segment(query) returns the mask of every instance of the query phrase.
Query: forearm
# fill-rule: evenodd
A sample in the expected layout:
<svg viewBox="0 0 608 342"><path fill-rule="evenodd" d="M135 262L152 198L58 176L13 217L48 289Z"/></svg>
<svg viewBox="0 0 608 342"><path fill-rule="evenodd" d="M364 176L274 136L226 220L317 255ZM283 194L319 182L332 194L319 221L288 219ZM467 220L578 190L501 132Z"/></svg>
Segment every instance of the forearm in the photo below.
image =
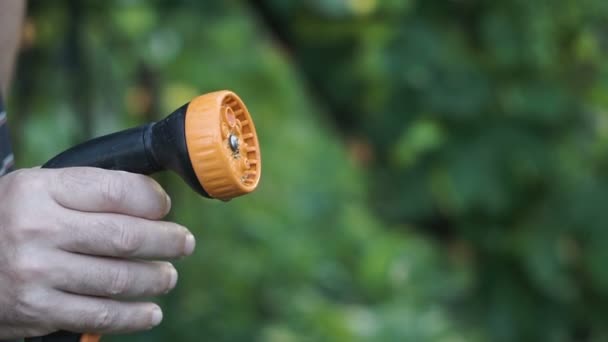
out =
<svg viewBox="0 0 608 342"><path fill-rule="evenodd" d="M22 22L25 10L25 0L1 0L0 3L0 88L1 94L6 94L12 74L14 68L15 60L21 38L21 30Z"/></svg>

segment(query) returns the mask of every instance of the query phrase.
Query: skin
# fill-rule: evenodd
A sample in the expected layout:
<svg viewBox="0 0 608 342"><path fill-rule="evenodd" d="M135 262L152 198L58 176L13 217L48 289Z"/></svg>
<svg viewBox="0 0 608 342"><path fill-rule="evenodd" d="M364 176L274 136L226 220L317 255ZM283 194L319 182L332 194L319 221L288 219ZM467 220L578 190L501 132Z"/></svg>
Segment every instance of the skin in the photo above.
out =
<svg viewBox="0 0 608 342"><path fill-rule="evenodd" d="M157 182L146 176L122 172L83 167L52 170L36 168L18 170L0 178L0 308L0 340L45 335L58 330L79 332L110 333L129 332L149 329L159 324L162 319L162 312L159 306L149 301L137 301L138 298L162 295L174 288L178 275L170 260L191 254L195 246L194 237L186 228L174 223L160 220L170 211L171 202L169 197ZM19 28L23 12L23 2L16 0L1 0L0 5L0 82L6 90L17 46Z"/></svg>

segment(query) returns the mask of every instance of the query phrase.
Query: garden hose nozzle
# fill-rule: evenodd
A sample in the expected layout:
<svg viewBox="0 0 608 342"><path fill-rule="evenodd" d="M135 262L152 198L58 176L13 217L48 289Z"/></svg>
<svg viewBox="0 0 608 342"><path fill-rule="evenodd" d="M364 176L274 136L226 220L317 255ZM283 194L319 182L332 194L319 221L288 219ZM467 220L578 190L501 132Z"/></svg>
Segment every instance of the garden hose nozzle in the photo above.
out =
<svg viewBox="0 0 608 342"><path fill-rule="evenodd" d="M243 102L235 93L228 91L220 91L198 96L162 120L90 140L65 151L44 164L43 168L54 168L76 166L90 166L113 170L120 170L143 174L150 174L167 169L175 171L195 190L206 197L228 200L249 193L257 187L261 174L260 148L254 124L250 115Z"/></svg>
<svg viewBox="0 0 608 342"><path fill-rule="evenodd" d="M42 168L56 168L86 166L144 174L150 174L164 170L171 170L177 173L196 191L206 197L227 201L255 190L261 177L261 159L260 148L254 124L250 115L243 102L235 93L228 91L219 91L196 97L162 120L90 140L67 150L47 162ZM101 336L94 334L79 334L60 331L49 335L26 339L26 342L97 342Z"/></svg>
<svg viewBox="0 0 608 342"><path fill-rule="evenodd" d="M243 102L234 93L226 92L219 92L201 96L196 98L188 104L185 117L185 139L192 167L200 184L208 195L214 198L226 200L251 192L257 187L261 174L261 164L259 143L253 122Z"/></svg>

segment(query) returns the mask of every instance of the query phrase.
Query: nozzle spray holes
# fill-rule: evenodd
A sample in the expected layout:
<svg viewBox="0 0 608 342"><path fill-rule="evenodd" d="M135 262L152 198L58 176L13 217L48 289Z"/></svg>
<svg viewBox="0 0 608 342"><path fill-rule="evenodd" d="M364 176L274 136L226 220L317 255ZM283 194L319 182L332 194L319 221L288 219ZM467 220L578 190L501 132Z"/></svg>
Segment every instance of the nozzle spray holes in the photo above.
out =
<svg viewBox="0 0 608 342"><path fill-rule="evenodd" d="M223 101L221 110L222 116L222 125L221 130L224 141L232 156L233 167L240 173L240 180L242 184L248 186L256 183L259 178L259 153L257 147L257 141L251 118L241 102L236 98L232 96L227 96Z"/></svg>
<svg viewBox="0 0 608 342"><path fill-rule="evenodd" d="M237 121L236 117L231 107L226 106L224 112L224 116L226 121L230 128L234 129L236 125Z"/></svg>

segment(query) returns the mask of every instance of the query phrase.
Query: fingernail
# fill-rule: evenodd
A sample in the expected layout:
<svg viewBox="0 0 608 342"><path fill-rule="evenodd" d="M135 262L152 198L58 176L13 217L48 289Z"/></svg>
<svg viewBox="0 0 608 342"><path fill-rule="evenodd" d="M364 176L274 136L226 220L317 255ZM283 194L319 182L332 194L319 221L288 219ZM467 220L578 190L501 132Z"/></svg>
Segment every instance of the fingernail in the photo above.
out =
<svg viewBox="0 0 608 342"><path fill-rule="evenodd" d="M185 247L184 251L185 255L189 255L193 253L195 246L196 243L195 240L194 236L190 233L188 233L188 234L185 241Z"/></svg>
<svg viewBox="0 0 608 342"><path fill-rule="evenodd" d="M170 279L168 287L165 293L167 293L173 289L176 285L178 278L178 274L175 268L171 265L167 267L170 267Z"/></svg>
<svg viewBox="0 0 608 342"><path fill-rule="evenodd" d="M163 317L163 315L161 310L159 307L155 307L152 312L151 323L152 326L157 326L162 321Z"/></svg>
<svg viewBox="0 0 608 342"><path fill-rule="evenodd" d="M165 193L166 201L166 213L168 214L170 212L172 205L172 201L170 197L167 193Z"/></svg>

